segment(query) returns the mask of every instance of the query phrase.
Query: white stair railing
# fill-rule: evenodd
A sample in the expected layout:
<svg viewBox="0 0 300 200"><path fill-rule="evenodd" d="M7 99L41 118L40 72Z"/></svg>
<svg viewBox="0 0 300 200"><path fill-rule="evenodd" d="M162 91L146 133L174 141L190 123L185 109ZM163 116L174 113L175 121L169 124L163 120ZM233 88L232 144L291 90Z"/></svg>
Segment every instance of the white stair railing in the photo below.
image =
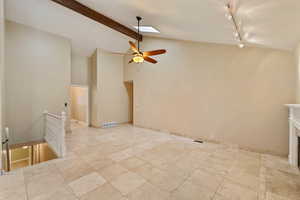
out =
<svg viewBox="0 0 300 200"><path fill-rule="evenodd" d="M65 140L65 136L66 132L65 128L66 118L66 113L62 112L60 116L47 112L49 111L44 111L44 116L45 130L44 138L45 140L53 151L55 152L58 157L64 157L66 153Z"/></svg>
<svg viewBox="0 0 300 200"><path fill-rule="evenodd" d="M1 143L2 141L2 147L0 155L2 158L1 162L0 163L0 176L5 174L3 173L6 171L10 171L10 164L9 147L9 129L7 126L4 130L4 135L1 136L3 137ZM1 131L0 133L1 135Z"/></svg>

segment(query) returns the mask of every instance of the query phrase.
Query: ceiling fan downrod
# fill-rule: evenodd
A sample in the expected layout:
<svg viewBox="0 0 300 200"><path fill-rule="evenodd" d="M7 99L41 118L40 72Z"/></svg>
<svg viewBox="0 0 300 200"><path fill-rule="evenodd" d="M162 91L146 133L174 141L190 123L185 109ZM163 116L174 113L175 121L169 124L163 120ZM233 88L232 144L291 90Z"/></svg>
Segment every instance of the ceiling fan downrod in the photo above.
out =
<svg viewBox="0 0 300 200"><path fill-rule="evenodd" d="M142 19L142 17L138 16L136 18L138 21L138 36L140 33L140 22ZM139 42L140 42L138 39L138 50L140 53L140 45Z"/></svg>

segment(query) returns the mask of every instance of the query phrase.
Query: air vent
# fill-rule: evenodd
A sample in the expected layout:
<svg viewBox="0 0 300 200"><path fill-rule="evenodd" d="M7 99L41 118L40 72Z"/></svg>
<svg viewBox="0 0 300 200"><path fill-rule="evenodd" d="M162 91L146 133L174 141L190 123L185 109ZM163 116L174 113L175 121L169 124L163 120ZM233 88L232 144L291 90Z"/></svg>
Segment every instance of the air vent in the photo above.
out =
<svg viewBox="0 0 300 200"><path fill-rule="evenodd" d="M195 143L203 143L203 141L199 140L194 140Z"/></svg>
<svg viewBox="0 0 300 200"><path fill-rule="evenodd" d="M115 127L119 124L116 122L107 122L103 123L102 127L104 128L108 128Z"/></svg>

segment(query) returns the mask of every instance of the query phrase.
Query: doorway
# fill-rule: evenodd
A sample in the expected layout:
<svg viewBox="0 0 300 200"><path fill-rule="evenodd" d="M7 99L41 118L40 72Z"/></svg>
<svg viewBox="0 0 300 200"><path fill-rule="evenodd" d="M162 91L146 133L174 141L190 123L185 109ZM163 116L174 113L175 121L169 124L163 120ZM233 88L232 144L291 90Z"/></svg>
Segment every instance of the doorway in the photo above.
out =
<svg viewBox="0 0 300 200"><path fill-rule="evenodd" d="M71 127L74 126L88 126L89 124L89 90L87 86L75 85L71 85L70 90L70 101L71 103L70 107Z"/></svg>
<svg viewBox="0 0 300 200"><path fill-rule="evenodd" d="M10 171L22 168L51 160L58 158L54 151L49 147L47 143L41 142L29 142L31 143L26 143L10 145L9 144L9 148L5 150L7 153L6 161L5 165L3 169L6 171Z"/></svg>
<svg viewBox="0 0 300 200"><path fill-rule="evenodd" d="M127 88L128 100L128 114L129 122L130 124L134 124L134 88L133 81L126 81L125 84L126 90Z"/></svg>

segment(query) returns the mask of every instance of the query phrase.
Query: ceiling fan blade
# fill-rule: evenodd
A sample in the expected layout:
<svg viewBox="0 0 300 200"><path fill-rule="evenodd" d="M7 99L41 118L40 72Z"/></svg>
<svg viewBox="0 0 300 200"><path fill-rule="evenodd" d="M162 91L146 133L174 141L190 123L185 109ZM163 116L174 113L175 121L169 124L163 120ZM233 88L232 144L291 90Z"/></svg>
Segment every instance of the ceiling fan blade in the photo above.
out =
<svg viewBox="0 0 300 200"><path fill-rule="evenodd" d="M135 61L132 59L129 61L129 64Z"/></svg>
<svg viewBox="0 0 300 200"><path fill-rule="evenodd" d="M157 61L149 57L145 56L144 55L144 60L154 64L158 63L157 62Z"/></svg>
<svg viewBox="0 0 300 200"><path fill-rule="evenodd" d="M138 52L138 50L135 44L131 41L129 41L129 43L131 47L131 48L134 52Z"/></svg>
<svg viewBox="0 0 300 200"><path fill-rule="evenodd" d="M166 53L166 50L164 49L158 49L160 50L149 51L143 52L143 55L146 56L150 56L162 54Z"/></svg>

